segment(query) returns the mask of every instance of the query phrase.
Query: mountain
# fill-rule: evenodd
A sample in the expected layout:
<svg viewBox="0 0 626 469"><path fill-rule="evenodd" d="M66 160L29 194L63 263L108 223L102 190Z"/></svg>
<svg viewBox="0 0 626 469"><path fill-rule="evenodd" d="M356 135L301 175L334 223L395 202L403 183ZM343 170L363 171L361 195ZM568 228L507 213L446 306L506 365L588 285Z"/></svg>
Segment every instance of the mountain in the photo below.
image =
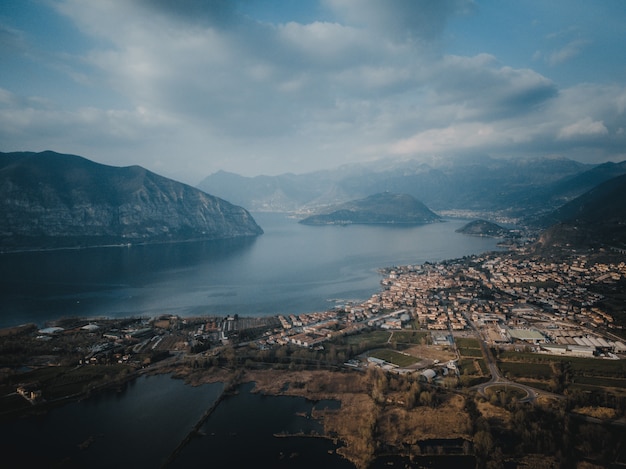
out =
<svg viewBox="0 0 626 469"><path fill-rule="evenodd" d="M563 205L608 180L626 174L626 161L618 163L608 162L573 176L567 177L548 185L543 189L534 194L533 200L529 201L531 206L537 206L542 203L547 207L554 209ZM528 217L527 224L534 225L545 228L560 220L552 218L552 210L545 210L540 210L533 216Z"/></svg>
<svg viewBox="0 0 626 469"><path fill-rule="evenodd" d="M604 247L626 249L626 195L626 174L607 181L564 205L544 218L544 223L555 223L542 234L539 240L539 244L542 248L563 246L567 245L585 247Z"/></svg>
<svg viewBox="0 0 626 469"><path fill-rule="evenodd" d="M310 216L300 221L300 223L311 225L344 224L422 224L440 221L440 217L434 213L421 202L406 194L394 194L386 192L373 195L366 198L349 202L333 207L322 213Z"/></svg>
<svg viewBox="0 0 626 469"><path fill-rule="evenodd" d="M494 223L484 220L475 220L456 230L459 233L477 236L496 237L504 237L510 234L510 230L502 227Z"/></svg>
<svg viewBox="0 0 626 469"><path fill-rule="evenodd" d="M197 239L213 239L260 235L262 230L246 210L192 187L158 175L138 166L116 167L99 164L81 157L48 151L40 153L25 152L11 153L0 153L0 249L45 248L125 243L177 241Z"/></svg>
<svg viewBox="0 0 626 469"><path fill-rule="evenodd" d="M549 212L568 200L583 193L591 187L585 185L578 187L575 177L595 167L566 159L548 158L522 160L518 159L497 159L479 156L428 164L416 161L401 161L389 160L364 164L343 166L333 171L321 171L297 175L259 176L251 178L220 172L208 176L197 186L201 189L257 211L309 211L387 191L411 195L435 210L464 210L500 212L507 215L519 217L533 216L540 212ZM570 181L569 188L554 186L563 181ZM558 191L568 191L564 195Z"/></svg>
<svg viewBox="0 0 626 469"><path fill-rule="evenodd" d="M550 187L552 193L552 197L560 199L564 203L565 203L590 190L604 182L616 177L626 174L626 160L619 163L608 162L597 166L589 170L571 177L565 178Z"/></svg>

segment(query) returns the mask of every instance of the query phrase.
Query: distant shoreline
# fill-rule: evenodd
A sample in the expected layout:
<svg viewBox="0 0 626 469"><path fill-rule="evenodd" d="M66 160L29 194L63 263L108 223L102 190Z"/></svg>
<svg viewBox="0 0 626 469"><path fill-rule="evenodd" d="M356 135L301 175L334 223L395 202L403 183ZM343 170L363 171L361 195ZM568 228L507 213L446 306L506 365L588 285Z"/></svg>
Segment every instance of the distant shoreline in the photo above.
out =
<svg viewBox="0 0 626 469"><path fill-rule="evenodd" d="M70 251L77 251L91 249L114 248L130 248L136 246L153 246L174 244L198 243L203 242L226 241L257 238L256 237L260 235L245 235L241 236L220 238L199 238L175 240L152 241L119 243L107 244L99 244L80 246L50 247L29 248L25 247L13 249L4 248L0 249L0 255L10 254L47 252Z"/></svg>

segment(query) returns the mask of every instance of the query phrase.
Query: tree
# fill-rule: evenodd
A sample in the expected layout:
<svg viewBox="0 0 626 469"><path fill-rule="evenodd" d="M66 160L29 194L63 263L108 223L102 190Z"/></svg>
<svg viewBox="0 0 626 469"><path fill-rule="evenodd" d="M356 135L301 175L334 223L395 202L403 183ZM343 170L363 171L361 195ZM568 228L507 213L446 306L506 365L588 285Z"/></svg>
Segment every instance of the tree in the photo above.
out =
<svg viewBox="0 0 626 469"><path fill-rule="evenodd" d="M428 391L422 391L419 396L419 401L421 405L426 406L433 406L434 402L433 393L432 393Z"/></svg>
<svg viewBox="0 0 626 469"><path fill-rule="evenodd" d="M474 436L474 450L477 460L477 467L482 468L487 467L487 463L493 451L494 445L493 438L490 432L486 431L478 431Z"/></svg>

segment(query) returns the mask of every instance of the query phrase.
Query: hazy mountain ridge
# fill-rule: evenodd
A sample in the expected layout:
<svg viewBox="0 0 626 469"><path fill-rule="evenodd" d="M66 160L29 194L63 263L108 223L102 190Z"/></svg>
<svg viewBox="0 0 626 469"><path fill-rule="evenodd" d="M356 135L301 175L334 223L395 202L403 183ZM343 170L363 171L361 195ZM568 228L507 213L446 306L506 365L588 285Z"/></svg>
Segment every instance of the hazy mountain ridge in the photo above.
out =
<svg viewBox="0 0 626 469"><path fill-rule="evenodd" d="M48 151L40 153L24 152L0 154L0 244L3 249L22 248L41 248L120 243L177 241L196 239L215 239L257 235L263 232L246 210L192 187L158 175L138 166L116 167L99 164L78 156L60 154Z"/></svg>
<svg viewBox="0 0 626 469"><path fill-rule="evenodd" d="M428 164L415 161L392 161L386 165L379 162L342 167L334 171L321 171L296 175L260 176L249 178L221 172L209 175L197 187L256 211L288 211L309 210L353 200L388 191L412 195L434 210L468 210L503 211L518 217L529 217L552 210L588 190L594 182L599 183L613 176L626 173L626 164L612 164L601 170L596 166L579 163L568 159L548 158L521 160L504 160L485 157L473 157L467 160L459 159L439 164Z"/></svg>
<svg viewBox="0 0 626 469"><path fill-rule="evenodd" d="M539 241L540 248L546 248L563 246L586 247L604 247L626 249L626 195L626 175L622 175L604 182L584 194L569 202L542 219L544 226L551 226L541 234Z"/></svg>
<svg viewBox="0 0 626 469"><path fill-rule="evenodd" d="M352 201L332 207L321 213L310 216L300 221L300 223L311 225L343 224L422 224L440 221L440 217L419 201L407 194L395 194L387 192L373 195L366 198Z"/></svg>

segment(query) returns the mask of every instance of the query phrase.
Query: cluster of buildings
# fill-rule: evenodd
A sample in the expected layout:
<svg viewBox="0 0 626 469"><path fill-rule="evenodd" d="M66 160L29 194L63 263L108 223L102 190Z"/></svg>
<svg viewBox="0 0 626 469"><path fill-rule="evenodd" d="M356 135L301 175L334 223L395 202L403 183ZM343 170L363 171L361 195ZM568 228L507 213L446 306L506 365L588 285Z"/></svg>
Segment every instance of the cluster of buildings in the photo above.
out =
<svg viewBox="0 0 626 469"><path fill-rule="evenodd" d="M538 259L522 260L509 253L494 253L462 259L418 266L395 267L383 282L385 290L368 301L369 306L388 308L408 308L423 327L433 330L464 330L470 320L480 329L484 340L492 344L510 344L522 342L538 346L537 350L586 356L626 352L626 347L620 340L606 340L599 331L598 327L609 329L617 327L612 316L598 305L603 296L593 291L594 285L614 283L626 277L626 263L593 263L583 256L568 261L546 262Z"/></svg>
<svg viewBox="0 0 626 469"><path fill-rule="evenodd" d="M356 333L365 328L400 329L415 320L422 328L449 334L476 326L486 342L504 347L522 343L537 351L583 356L600 355L626 352L626 346L620 341L603 336L599 331L616 327L612 316L598 305L603 298L591 288L599 283L610 284L626 277L626 263L607 264L592 262L584 256L557 262L548 262L537 259L520 258L513 253L488 253L483 255L448 261L395 267L385 271L386 276L381 282L383 289L364 302L329 311L278 317L281 325L267 339L269 344L293 344L305 347L313 347L335 336Z"/></svg>
<svg viewBox="0 0 626 469"><path fill-rule="evenodd" d="M81 331L100 336L108 342L89 349L84 361L91 362L116 352L128 355L128 349L134 354L176 350L193 352L207 350L212 344L227 343L231 337L263 337L257 342L262 346L295 344L304 347L317 347L333 337L358 333L366 328L401 329L411 323L448 337L456 331L477 328L486 342L504 347L521 343L530 345L537 350L586 356L626 352L626 345L605 331L618 327L610 313L600 308L602 297L593 287L599 284L610 284L626 278L626 263L596 263L584 256L567 260L547 262L539 259L520 257L509 251L434 263L386 268L381 290L363 302L355 302L328 311L263 318L182 318L165 315L148 322L138 321L125 327L106 327L102 330L93 323L82 326ZM58 328L39 331L39 337L47 338L59 333ZM242 334L246 330L264 330L262 334Z"/></svg>
<svg viewBox="0 0 626 469"><path fill-rule="evenodd" d="M548 262L537 260L518 260L511 256L497 256L482 262L482 271L475 271L475 276L488 288L495 289L536 304L558 315L566 316L577 322L612 327L613 317L596 305L603 297L589 288L596 284L617 282L626 276L626 263L608 264L591 262L583 255L570 261Z"/></svg>
<svg viewBox="0 0 626 469"><path fill-rule="evenodd" d="M281 315L278 318L282 326L264 340L269 345L277 344L281 345L292 344L304 347L314 347L336 336L354 334L366 327L365 316L361 313L357 314L351 313L347 314L343 311L334 310L325 312L307 313L296 315L292 314L287 318Z"/></svg>

